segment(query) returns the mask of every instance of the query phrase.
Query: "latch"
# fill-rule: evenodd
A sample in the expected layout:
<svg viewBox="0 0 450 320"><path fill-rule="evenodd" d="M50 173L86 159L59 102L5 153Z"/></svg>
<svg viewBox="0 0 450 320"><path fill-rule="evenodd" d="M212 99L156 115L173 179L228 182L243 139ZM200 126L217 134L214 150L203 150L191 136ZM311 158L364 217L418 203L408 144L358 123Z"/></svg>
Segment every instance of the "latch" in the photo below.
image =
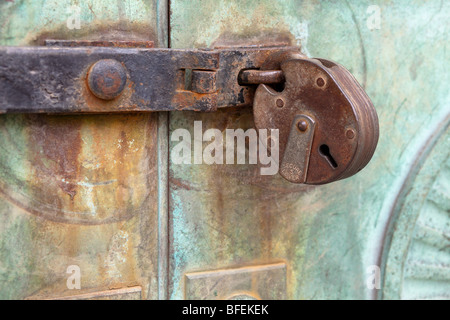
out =
<svg viewBox="0 0 450 320"><path fill-rule="evenodd" d="M278 129L278 137L280 161L280 174L289 181L296 183L324 184L351 176L363 168L371 159L378 141L378 123L376 111L367 95L354 78L344 67L325 59L310 59L300 53L299 48L287 46L259 47L242 47L188 50L152 48L152 42L121 42L48 40L45 47L0 47L0 113L95 113L142 112L188 110L212 112L220 108L253 106L255 126L259 129Z"/></svg>

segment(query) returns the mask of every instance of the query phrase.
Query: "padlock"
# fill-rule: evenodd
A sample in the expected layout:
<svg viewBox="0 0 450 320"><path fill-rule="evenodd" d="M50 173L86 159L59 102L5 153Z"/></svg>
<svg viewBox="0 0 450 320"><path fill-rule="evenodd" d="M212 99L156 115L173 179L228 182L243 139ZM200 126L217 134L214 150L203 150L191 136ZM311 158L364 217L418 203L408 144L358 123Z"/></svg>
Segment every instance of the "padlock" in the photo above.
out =
<svg viewBox="0 0 450 320"><path fill-rule="evenodd" d="M366 166L372 157L378 141L379 133L377 113L370 99L351 73L339 64L323 59L310 59L296 52L275 54L266 61L260 70L281 70L285 80L281 85L260 84L255 93L253 110L256 129L278 129L279 163L279 173L290 182L309 184L325 184L352 176Z"/></svg>

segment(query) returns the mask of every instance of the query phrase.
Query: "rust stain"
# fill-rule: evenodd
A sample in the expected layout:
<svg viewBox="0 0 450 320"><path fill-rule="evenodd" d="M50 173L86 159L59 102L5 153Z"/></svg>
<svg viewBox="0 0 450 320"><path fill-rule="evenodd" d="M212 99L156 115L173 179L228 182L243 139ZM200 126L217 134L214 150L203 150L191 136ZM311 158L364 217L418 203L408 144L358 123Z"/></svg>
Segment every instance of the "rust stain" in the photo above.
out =
<svg viewBox="0 0 450 320"><path fill-rule="evenodd" d="M99 42L103 43L107 42L115 44L119 46L128 42L132 42L136 41L141 42L143 46L148 47L151 45L155 46L155 43L151 44L149 39L157 39L156 33L154 30L154 26L148 23L145 23L133 21L133 23L123 20L115 22L108 21L108 24L104 21L93 22L90 26L72 30L68 29L66 23L63 23L59 25L52 25L52 29L44 30L40 29L38 34L30 35L29 44L34 45L45 45L46 40L51 39L66 39L72 41L75 37L77 41L92 41L92 39L103 39Z"/></svg>
<svg viewBox="0 0 450 320"><path fill-rule="evenodd" d="M193 190L197 190L198 192L198 189L194 188L191 183L187 182L187 181L175 178L174 178L171 176L169 177L171 186L174 189L178 189Z"/></svg>
<svg viewBox="0 0 450 320"><path fill-rule="evenodd" d="M79 167L78 158L81 150L80 121L71 117L63 117L40 115L29 115L30 125L30 151L35 154L33 161L34 171L38 176L39 180L53 176L58 185L63 192L70 196L72 201L77 193L77 185L75 181L78 179ZM43 159L42 155L46 156Z"/></svg>
<svg viewBox="0 0 450 320"><path fill-rule="evenodd" d="M245 33L234 33L226 31L221 34L212 44L211 47L218 49L224 48L243 47L268 47L285 46L294 45L296 41L294 37L291 33L287 32L275 32L267 30L261 31L254 28L248 28Z"/></svg>
<svg viewBox="0 0 450 320"><path fill-rule="evenodd" d="M155 147L151 138L156 136L156 114L147 113L143 114L88 115L78 116L23 115L24 136L16 138L25 141L27 167L29 171L25 178L13 174L8 184L2 185L0 191L8 200L29 213L49 220L74 224L96 225L127 220L147 207L146 200L154 192L155 186L151 177L156 172L155 157Z"/></svg>
<svg viewBox="0 0 450 320"><path fill-rule="evenodd" d="M184 90L180 90L175 93L171 101L172 105L178 106L177 110L205 111L215 111L217 107L217 93L199 93L191 91ZM200 107L193 108L193 106L198 106Z"/></svg>
<svg viewBox="0 0 450 320"><path fill-rule="evenodd" d="M126 40L49 40L45 39L44 41L46 46L53 46L74 47L95 46L102 47L106 47L129 48L154 48L154 42L145 40L141 41L133 40L134 41Z"/></svg>

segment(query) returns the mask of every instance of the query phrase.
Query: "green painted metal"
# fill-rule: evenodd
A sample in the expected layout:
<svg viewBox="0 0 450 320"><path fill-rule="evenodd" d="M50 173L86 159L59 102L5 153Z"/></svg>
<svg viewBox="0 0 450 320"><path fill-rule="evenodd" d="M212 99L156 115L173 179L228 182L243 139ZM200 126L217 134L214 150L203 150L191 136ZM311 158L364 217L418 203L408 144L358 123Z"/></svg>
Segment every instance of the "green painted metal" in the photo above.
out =
<svg viewBox="0 0 450 320"><path fill-rule="evenodd" d="M103 115L54 117L45 115L0 115L0 299L50 298L84 294L79 298L95 298L116 297L158 299L164 291L159 289L158 267L168 258L159 256L158 210L158 161L158 114L127 114L117 116ZM127 39L152 40L163 46L167 44L167 14L160 7L168 8L166 1L43 1L0 2L0 45L36 45L47 39ZM68 266L79 266L81 273L81 289L71 289L67 286ZM76 12L80 12L80 29L68 29L67 19Z"/></svg>
<svg viewBox="0 0 450 320"><path fill-rule="evenodd" d="M437 130L436 134L430 137L429 143L418 158L402 188L391 217L391 224L385 239L386 249L382 258L385 271L385 276L383 288L383 299L449 299L450 287L449 279L450 259L450 138L448 125Z"/></svg>
<svg viewBox="0 0 450 320"><path fill-rule="evenodd" d="M449 58L448 44L450 5L443 1L257 1L191 1L173 0L171 4L171 45L177 48L211 46L215 44L257 42L268 38L287 39L300 46L308 56L331 59L347 67L364 87L376 107L380 120L380 140L374 157L367 167L354 177L328 185L315 187L294 186L276 177L259 177L256 166L246 165L170 165L170 235L171 243L170 298L183 299L186 272L255 264L282 260L287 263L287 298L292 299L361 299L382 297L381 290L369 290L366 284L369 277L368 267L381 264L379 256L404 254L383 241L391 220L395 219L394 204L418 157L438 130L449 123L450 105L448 86L449 76L444 67ZM251 109L212 114L172 113L170 119L170 129L192 128L194 120L202 120L205 128L248 128L252 126ZM369 7L375 5L380 9L380 29L370 30L367 24L373 13ZM445 159L448 149L440 148L437 152ZM406 236L409 231L398 228L393 232ZM444 272L446 281L450 278L448 264ZM428 185L424 185L425 192L437 192ZM385 298L401 297L386 293ZM411 205L421 207L419 200ZM440 130L440 134L448 136L447 132Z"/></svg>
<svg viewBox="0 0 450 320"><path fill-rule="evenodd" d="M203 120L203 129L253 128L252 108L229 110L206 114L190 112L151 114L64 116L0 115L0 299L44 298L75 296L79 298L124 297L151 299L184 299L186 292L186 275L233 274L231 270L265 270L266 266L281 266L286 280L286 291L276 294L291 299L448 298L449 265L448 226L448 126L450 117L449 74L444 70L449 58L448 44L450 4L443 1L302 1L170 0L170 39L167 1L81 1L0 1L0 45L36 45L48 38L71 39L151 39L161 47L189 48L266 43L288 43L300 46L305 54L337 61L349 69L364 87L376 107L380 121L380 140L373 159L364 170L349 179L318 187L290 184L279 176L261 176L257 165L175 165L167 153L176 145L169 137L176 128L186 128L193 134L194 120ZM69 290L66 284L68 265L78 265L82 272L81 290ZM368 266L381 266L382 289L368 289ZM67 29L67 19L73 12L72 4L80 7L81 29ZM380 29L368 28L375 9L380 8ZM210 288L196 288L204 280L188 289L208 297ZM236 292L229 296L258 296L257 292ZM264 285L255 279L250 288ZM226 281L221 287L222 293L228 289Z"/></svg>

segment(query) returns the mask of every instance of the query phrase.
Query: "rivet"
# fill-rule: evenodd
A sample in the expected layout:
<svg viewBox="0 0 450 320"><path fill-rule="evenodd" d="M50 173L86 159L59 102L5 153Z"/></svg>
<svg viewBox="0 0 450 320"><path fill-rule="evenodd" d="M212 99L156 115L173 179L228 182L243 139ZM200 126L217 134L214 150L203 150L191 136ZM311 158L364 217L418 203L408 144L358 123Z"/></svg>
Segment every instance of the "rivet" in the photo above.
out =
<svg viewBox="0 0 450 320"><path fill-rule="evenodd" d="M355 133L353 129L347 129L346 133L346 137L349 139L353 139L355 137Z"/></svg>
<svg viewBox="0 0 450 320"><path fill-rule="evenodd" d="M325 82L323 78L318 78L316 81L317 85L320 87L324 86L325 84Z"/></svg>
<svg viewBox="0 0 450 320"><path fill-rule="evenodd" d="M284 101L281 99L277 99L276 102L276 106L280 108L282 108L284 105Z"/></svg>
<svg viewBox="0 0 450 320"><path fill-rule="evenodd" d="M303 120L300 120L297 124L298 129L303 132L307 130L308 126L308 125L307 121Z"/></svg>
<svg viewBox="0 0 450 320"><path fill-rule="evenodd" d="M127 73L123 65L115 59L104 59L98 61L90 68L87 80L90 91L97 97L101 99L108 100L114 99L122 93L127 81Z"/></svg>

